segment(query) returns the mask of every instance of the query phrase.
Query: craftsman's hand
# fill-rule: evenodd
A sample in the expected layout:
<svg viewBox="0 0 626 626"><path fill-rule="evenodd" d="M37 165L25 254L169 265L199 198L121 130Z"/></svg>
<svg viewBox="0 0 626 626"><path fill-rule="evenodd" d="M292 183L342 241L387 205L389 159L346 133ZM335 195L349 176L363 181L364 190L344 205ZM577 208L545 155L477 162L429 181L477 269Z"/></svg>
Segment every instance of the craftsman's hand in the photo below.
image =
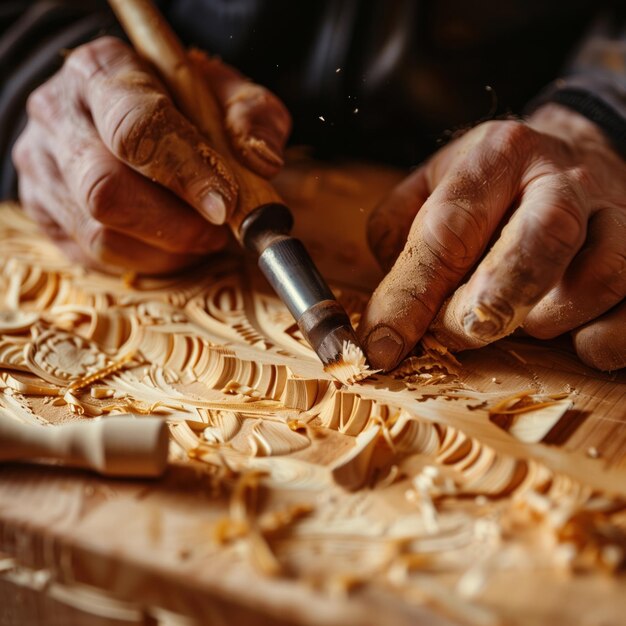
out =
<svg viewBox="0 0 626 626"><path fill-rule="evenodd" d="M178 112L160 81L124 42L107 36L72 51L60 72L31 94L27 107L29 118L27 127L16 144L13 156L19 175L19 196L24 207L72 258L114 272L129 270L147 273L159 273L177 270L224 246L229 235L223 224L236 203L236 189L231 174L195 127ZM238 158L266 178L276 174L282 165L281 153L290 128L290 118L284 106L267 90L244 79L238 72L215 60L197 60L224 110L227 131Z"/></svg>
<svg viewBox="0 0 626 626"><path fill-rule="evenodd" d="M481 346L507 335L520 326L530 335L548 339L572 330L576 349L583 361L600 369L613 370L626 366L626 163L611 147L599 128L582 116L559 105L545 105L525 123L514 121L492 121L479 125L436 153L429 161L400 184L375 212L370 221L370 245L384 265L393 267L377 289L364 313L359 331L372 366L386 370L394 367L429 328L444 345L455 351Z"/></svg>

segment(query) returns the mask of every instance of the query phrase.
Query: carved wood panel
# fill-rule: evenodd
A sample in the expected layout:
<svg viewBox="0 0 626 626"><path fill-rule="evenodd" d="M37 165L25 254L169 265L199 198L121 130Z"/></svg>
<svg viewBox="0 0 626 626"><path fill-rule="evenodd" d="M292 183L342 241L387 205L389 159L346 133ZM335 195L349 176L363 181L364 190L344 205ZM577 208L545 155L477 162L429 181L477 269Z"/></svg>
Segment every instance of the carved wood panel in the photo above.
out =
<svg viewBox="0 0 626 626"><path fill-rule="evenodd" d="M224 256L180 277L126 281L80 269L68 263L15 206L0 209L0 418L49 425L80 419L104 419L114 413L157 414L171 424L171 471L161 483L122 484L55 469L0 468L0 561L0 577L33 588L37 567L50 574L68 604L97 586L100 605L128 602L191 617L217 610L218 619L231 619L241 607L254 605L259 623L269 615L298 623L374 623L407 623L427 613L445 623L495 624L618 623L626 608L623 570L626 551L626 377L596 373L581 365L566 344L545 345L513 338L456 359L431 340L390 375L377 374L357 385L342 385L325 374L291 319L253 266L237 256ZM376 195L358 185L363 173L317 168L315 194L297 167L288 171L289 200L305 215L310 197L346 202L348 219L363 225L362 203ZM348 284L343 275L335 290L356 323L367 292ZM193 588L213 598L211 608L195 599ZM314 254L324 255L322 238L313 232ZM19 542L51 549L20 552ZM124 571L133 582L129 587L117 583ZM353 260L366 253L349 247Z"/></svg>

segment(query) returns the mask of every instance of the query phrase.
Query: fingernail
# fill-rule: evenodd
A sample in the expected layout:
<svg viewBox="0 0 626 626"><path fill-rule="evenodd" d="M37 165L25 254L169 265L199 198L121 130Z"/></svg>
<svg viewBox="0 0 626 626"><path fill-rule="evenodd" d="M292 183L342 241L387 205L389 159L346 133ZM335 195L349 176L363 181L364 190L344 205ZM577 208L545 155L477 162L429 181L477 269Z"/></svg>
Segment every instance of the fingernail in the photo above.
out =
<svg viewBox="0 0 626 626"><path fill-rule="evenodd" d="M463 316L463 325L465 330L469 335L482 340L494 340L512 332L513 328L509 328L514 317L515 313L510 304L501 298L493 298L489 302L483 301L476 304Z"/></svg>
<svg viewBox="0 0 626 626"><path fill-rule="evenodd" d="M386 325L382 325L375 328L367 337L365 341L365 348L370 365L374 368L387 371L395 367L403 355L404 351L404 340L395 330Z"/></svg>
<svg viewBox="0 0 626 626"><path fill-rule="evenodd" d="M256 155L274 167L282 167L284 161L277 151L270 146L267 140L260 138L257 136L249 136L246 141L248 148L254 151Z"/></svg>
<svg viewBox="0 0 626 626"><path fill-rule="evenodd" d="M209 221L215 224L223 224L226 219L226 215L227 211L225 202L223 198L219 193L210 190L200 201L200 211Z"/></svg>

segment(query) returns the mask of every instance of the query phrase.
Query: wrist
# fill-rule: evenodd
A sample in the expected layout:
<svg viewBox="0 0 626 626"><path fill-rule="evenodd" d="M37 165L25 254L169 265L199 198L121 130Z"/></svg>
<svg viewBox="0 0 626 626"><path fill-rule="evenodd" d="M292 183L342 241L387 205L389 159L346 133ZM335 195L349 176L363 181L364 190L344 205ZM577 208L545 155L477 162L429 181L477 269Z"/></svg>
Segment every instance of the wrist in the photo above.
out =
<svg viewBox="0 0 626 626"><path fill-rule="evenodd" d="M609 140L601 128L594 122L582 114L561 104L553 103L546 103L535 110L528 118L527 123L537 131L557 137L577 150L587 147L599 147L608 148L612 147Z"/></svg>

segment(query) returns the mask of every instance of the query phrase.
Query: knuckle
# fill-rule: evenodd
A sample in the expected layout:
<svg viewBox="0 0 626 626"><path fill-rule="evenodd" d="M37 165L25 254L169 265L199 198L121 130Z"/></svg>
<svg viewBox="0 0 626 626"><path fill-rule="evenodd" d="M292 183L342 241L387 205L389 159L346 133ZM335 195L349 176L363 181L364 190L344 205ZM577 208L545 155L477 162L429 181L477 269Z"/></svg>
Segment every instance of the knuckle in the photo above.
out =
<svg viewBox="0 0 626 626"><path fill-rule="evenodd" d="M561 197L547 205L545 209L534 213L532 226L531 239L539 244L536 248L540 254L551 261L560 262L570 257L582 244L586 231L586 225L584 217L578 203L566 197Z"/></svg>
<svg viewBox="0 0 626 626"><path fill-rule="evenodd" d="M24 171L30 168L31 160L31 151L30 142L25 131L20 136L15 143L12 149L12 160L18 171Z"/></svg>
<svg viewBox="0 0 626 626"><path fill-rule="evenodd" d="M483 247L482 242L489 228L489 218L485 208L477 204L457 200L446 202L441 211L428 213L423 233L424 243L438 263L454 274L465 271Z"/></svg>
<svg viewBox="0 0 626 626"><path fill-rule="evenodd" d="M493 129L491 132L491 138L494 144L498 145L509 146L529 145L534 142L536 135L535 131L526 124L520 121L510 120L489 122L487 124L493 124Z"/></svg>
<svg viewBox="0 0 626 626"><path fill-rule="evenodd" d="M572 184L576 186L580 191L592 187L595 183L594 179L588 167L580 165L573 167L568 171L568 176Z"/></svg>
<svg viewBox="0 0 626 626"><path fill-rule="evenodd" d="M626 296L626 252L618 250L605 250L601 258L594 262L590 267L594 281L604 293L609 298L613 301L619 301Z"/></svg>
<svg viewBox="0 0 626 626"><path fill-rule="evenodd" d="M525 161L528 155L534 150L537 137L537 133L523 122L509 120L503 121L486 122L489 126L488 133L490 151L488 151L496 165L502 165L506 167Z"/></svg>
<svg viewBox="0 0 626 626"><path fill-rule="evenodd" d="M130 51L130 47L122 40L116 37L110 35L106 35L96 39L91 43L91 47L96 51L101 51L106 53L115 55L128 53ZM85 44L85 46L89 46L90 44Z"/></svg>
<svg viewBox="0 0 626 626"><path fill-rule="evenodd" d="M48 81L37 88L28 96L26 103L26 110L29 118L42 120L44 121L51 120L58 117L59 107L59 100L55 84L56 80L53 78Z"/></svg>
<svg viewBox="0 0 626 626"><path fill-rule="evenodd" d="M276 100L271 92L265 88L256 84L254 84L249 87L249 101L252 106L261 107L269 107L275 104Z"/></svg>
<svg viewBox="0 0 626 626"><path fill-rule="evenodd" d="M133 54L128 45L118 38L110 36L104 36L93 41L79 46L70 53L65 62L63 68L64 72L74 73L89 79L93 78L115 62L129 57Z"/></svg>
<svg viewBox="0 0 626 626"><path fill-rule="evenodd" d="M29 117L36 117L42 109L46 109L48 104L46 94L45 85L42 85L31 92L26 101L26 111Z"/></svg>
<svg viewBox="0 0 626 626"><path fill-rule="evenodd" d="M264 107L270 110L274 115L278 115L285 120L290 121L291 117L286 107L280 98L270 91L262 87L260 88L262 92L260 100Z"/></svg>
<svg viewBox="0 0 626 626"><path fill-rule="evenodd" d="M265 106L268 102L271 95L271 92L259 85L251 82L245 82L238 88L227 102L227 106L242 105L248 108L253 108Z"/></svg>
<svg viewBox="0 0 626 626"><path fill-rule="evenodd" d="M404 302L408 302L412 311L418 314L413 317L430 320L434 318L437 312L438 308L433 300L428 295L421 286L410 283L400 288L400 299Z"/></svg>
<svg viewBox="0 0 626 626"><path fill-rule="evenodd" d="M122 105L113 110L108 120L110 146L114 154L136 165L143 165L152 158L157 146L159 137L163 135L171 107L171 103L165 94L142 95L130 100L126 99L122 101Z"/></svg>
<svg viewBox="0 0 626 626"><path fill-rule="evenodd" d="M269 90L264 87L254 83L245 83L233 94L226 104L228 109L235 112L244 111L247 115L258 116L268 116L287 132L291 125L291 117L284 103L274 94Z"/></svg>
<svg viewBox="0 0 626 626"><path fill-rule="evenodd" d="M594 323L574 333L574 344L576 352L581 360L586 364L596 369L604 371L612 371L626 366L626 351L623 345L616 345L614 330L602 323Z"/></svg>
<svg viewBox="0 0 626 626"><path fill-rule="evenodd" d="M91 168L81 182L80 187L80 193L83 199L83 204L91 216L99 222L105 224L111 222L111 214L116 208L116 199L119 179L116 170L100 168Z"/></svg>
<svg viewBox="0 0 626 626"><path fill-rule="evenodd" d="M540 252L544 257L552 261L561 263L564 260L569 258L578 247L578 242L580 238L578 234L580 231L568 212L564 210L558 211L564 216L560 219L562 223L567 220L572 224L571 228L564 227L558 228L553 226L545 229L540 229L540 233L537 238L541 245Z"/></svg>
<svg viewBox="0 0 626 626"><path fill-rule="evenodd" d="M62 70L67 73L77 73L81 74L88 70L95 71L99 66L96 59L95 52L95 48L96 42L90 42L80 46L75 49L67 56Z"/></svg>
<svg viewBox="0 0 626 626"><path fill-rule="evenodd" d="M81 240L83 249L89 252L90 256L100 261L104 260L107 255L107 235L110 231L102 225L95 223L89 223L85 221L81 226L82 232L76 232L76 238Z"/></svg>
<svg viewBox="0 0 626 626"><path fill-rule="evenodd" d="M102 37L77 48L70 53L66 59L61 72L65 80L71 85L78 79L78 84L84 83L82 89L88 90L90 85L111 73L112 69L131 62L136 56L132 50L122 41L113 37Z"/></svg>

